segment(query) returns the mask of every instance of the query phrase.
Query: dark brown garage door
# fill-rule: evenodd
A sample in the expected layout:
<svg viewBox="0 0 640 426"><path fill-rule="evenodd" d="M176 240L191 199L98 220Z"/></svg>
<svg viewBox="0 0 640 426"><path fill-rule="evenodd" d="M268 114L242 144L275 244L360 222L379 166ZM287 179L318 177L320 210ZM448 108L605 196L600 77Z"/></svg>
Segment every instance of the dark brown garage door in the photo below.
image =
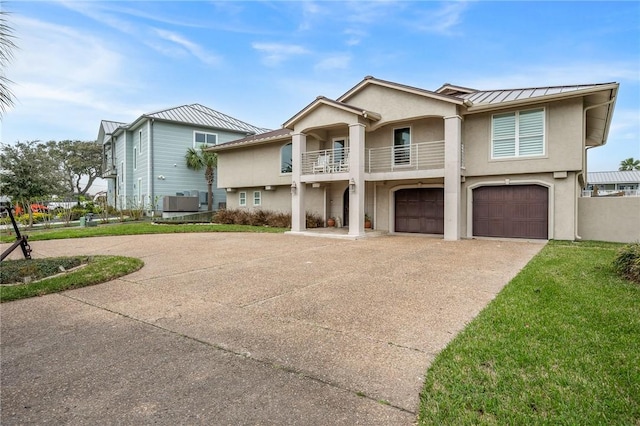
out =
<svg viewBox="0 0 640 426"><path fill-rule="evenodd" d="M444 193L443 189L437 188L413 188L399 190L395 192L395 231L413 233L444 234Z"/></svg>
<svg viewBox="0 0 640 426"><path fill-rule="evenodd" d="M478 236L516 238L548 239L548 188L537 185L522 185L520 186L490 186L473 189L473 235Z"/></svg>

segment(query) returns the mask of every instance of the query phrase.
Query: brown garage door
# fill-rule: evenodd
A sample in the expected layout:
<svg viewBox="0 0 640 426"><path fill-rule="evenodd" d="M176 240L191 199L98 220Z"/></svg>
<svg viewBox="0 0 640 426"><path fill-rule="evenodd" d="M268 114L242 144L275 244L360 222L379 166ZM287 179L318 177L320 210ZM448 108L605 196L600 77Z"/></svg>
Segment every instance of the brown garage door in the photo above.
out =
<svg viewBox="0 0 640 426"><path fill-rule="evenodd" d="M517 185L515 186L490 186L473 189L473 235L478 236L517 238L548 239L548 188L537 185Z"/></svg>
<svg viewBox="0 0 640 426"><path fill-rule="evenodd" d="M444 234L444 191L440 188L413 188L399 190L395 192L395 231L413 233Z"/></svg>

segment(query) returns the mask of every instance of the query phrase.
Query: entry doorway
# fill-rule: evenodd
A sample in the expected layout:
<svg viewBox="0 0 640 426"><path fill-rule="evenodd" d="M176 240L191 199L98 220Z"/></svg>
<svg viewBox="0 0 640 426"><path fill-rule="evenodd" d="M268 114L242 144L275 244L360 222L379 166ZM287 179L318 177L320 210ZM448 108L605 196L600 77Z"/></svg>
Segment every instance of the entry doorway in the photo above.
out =
<svg viewBox="0 0 640 426"><path fill-rule="evenodd" d="M348 185L344 192L343 197L343 225L348 227L349 223L349 188Z"/></svg>

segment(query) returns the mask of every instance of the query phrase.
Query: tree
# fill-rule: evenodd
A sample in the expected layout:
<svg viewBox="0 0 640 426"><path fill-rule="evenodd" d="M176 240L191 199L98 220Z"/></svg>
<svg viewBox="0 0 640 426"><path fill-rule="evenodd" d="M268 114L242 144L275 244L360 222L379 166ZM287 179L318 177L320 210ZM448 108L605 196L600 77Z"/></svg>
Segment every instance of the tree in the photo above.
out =
<svg viewBox="0 0 640 426"><path fill-rule="evenodd" d="M640 160L636 160L632 157L631 157L624 160L620 163L619 171L625 171L640 170Z"/></svg>
<svg viewBox="0 0 640 426"><path fill-rule="evenodd" d="M96 179L102 174L102 157L103 153L101 145L94 141L78 141L64 140L59 142L51 141L46 144L51 156L58 164L60 170L64 176L66 186L70 194L85 195L88 190ZM84 178L88 180L83 184L81 183Z"/></svg>
<svg viewBox="0 0 640 426"><path fill-rule="evenodd" d="M55 161L51 160L45 145L41 144L36 141L19 142L14 145L7 145L3 144L0 150L0 163L2 167L0 174L0 193L11 197L14 202L22 202L30 216L30 226L33 219L30 204L38 199L63 193L65 189L61 183L63 179Z"/></svg>
<svg viewBox="0 0 640 426"><path fill-rule="evenodd" d="M0 118L4 112L13 105L14 95L9 86L12 82L5 75L5 68L13 57L13 51L16 47L13 41L13 29L7 22L6 18L8 14L4 9L4 2L0 2Z"/></svg>
<svg viewBox="0 0 640 426"><path fill-rule="evenodd" d="M202 145L199 151L193 148L189 148L185 156L186 164L188 168L196 171L205 169L205 177L208 188L208 211L213 211L213 189L214 175L217 164L217 154L212 152L206 151L207 145Z"/></svg>

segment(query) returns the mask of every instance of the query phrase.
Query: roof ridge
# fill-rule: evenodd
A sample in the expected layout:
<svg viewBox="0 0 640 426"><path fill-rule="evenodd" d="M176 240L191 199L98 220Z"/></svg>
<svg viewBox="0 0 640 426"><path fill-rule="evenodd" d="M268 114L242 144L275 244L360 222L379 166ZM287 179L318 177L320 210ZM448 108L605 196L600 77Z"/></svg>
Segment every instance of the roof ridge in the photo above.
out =
<svg viewBox="0 0 640 426"><path fill-rule="evenodd" d="M265 130L246 122L229 115L213 109L199 103L194 103L187 106L207 115L214 116L208 111L212 111L224 117L225 118L213 117L231 124L235 124L240 123L251 129L255 129L255 134L259 133L258 130ZM234 120L237 123L233 123ZM199 109L199 107L203 109Z"/></svg>

